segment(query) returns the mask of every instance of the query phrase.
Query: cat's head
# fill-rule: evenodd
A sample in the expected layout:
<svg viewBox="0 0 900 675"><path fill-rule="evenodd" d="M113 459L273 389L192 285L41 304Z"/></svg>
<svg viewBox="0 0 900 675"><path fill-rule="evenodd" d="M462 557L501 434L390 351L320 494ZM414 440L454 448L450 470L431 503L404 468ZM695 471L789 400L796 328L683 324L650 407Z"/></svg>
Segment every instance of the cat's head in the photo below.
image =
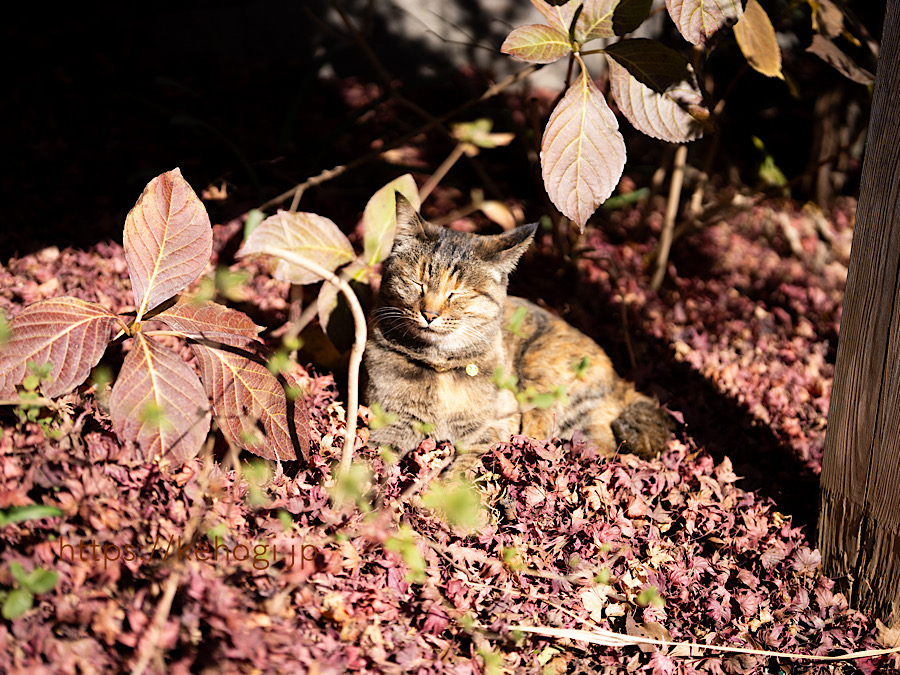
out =
<svg viewBox="0 0 900 675"><path fill-rule="evenodd" d="M433 225L420 217L406 199L397 193L397 230L390 256L384 261L380 305L375 314L375 319L383 335L389 340L400 343L411 349L426 349L451 357L480 353L497 339L509 276L533 238L537 225L529 224L499 235L488 236L465 233Z"/></svg>

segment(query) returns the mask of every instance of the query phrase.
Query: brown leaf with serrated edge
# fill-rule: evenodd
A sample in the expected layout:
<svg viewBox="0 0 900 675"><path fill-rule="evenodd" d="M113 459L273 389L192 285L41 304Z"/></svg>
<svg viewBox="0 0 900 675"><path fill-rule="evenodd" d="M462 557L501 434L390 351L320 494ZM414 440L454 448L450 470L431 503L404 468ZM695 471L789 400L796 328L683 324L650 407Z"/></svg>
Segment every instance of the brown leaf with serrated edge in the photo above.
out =
<svg viewBox="0 0 900 675"><path fill-rule="evenodd" d="M258 335L261 329L244 313L213 302L206 301L198 303L188 298L180 301L176 304L155 316L154 319L161 321L174 330L179 331L190 336L203 336L209 334L229 333L254 338Z"/></svg>
<svg viewBox="0 0 900 675"><path fill-rule="evenodd" d="M571 219L583 230L586 222L600 204L608 198L617 184L625 165L626 151L623 137L618 130L618 123L600 91L589 77L586 70L582 70L580 76L572 85L552 113L544 132L541 148L541 163L543 180L549 196L562 213Z"/></svg>
<svg viewBox="0 0 900 675"><path fill-rule="evenodd" d="M116 433L121 438L137 442L146 460L164 458L181 464L196 456L208 434L210 425L209 402L197 374L173 351L141 333L136 333L132 347L126 356L109 398L110 413Z"/></svg>
<svg viewBox="0 0 900 675"><path fill-rule="evenodd" d="M654 40L643 38L622 40L607 48L611 94L622 112L636 129L652 137L671 142L684 143L702 136L704 127L695 117L703 108L703 101L693 72L684 57Z"/></svg>
<svg viewBox="0 0 900 675"><path fill-rule="evenodd" d="M231 334L209 334L203 339L189 340L192 349L198 360L203 385L210 400L217 423L226 439L240 447L267 459L292 460L297 458L293 438L305 456L309 452L309 427L308 414L302 396L288 401L284 385L266 367L259 342L248 338ZM296 381L289 371L284 374L286 385L293 386Z"/></svg>
<svg viewBox="0 0 900 675"><path fill-rule="evenodd" d="M100 359L113 335L112 331L118 320L117 316L99 304L71 297L59 297L38 302L22 310L10 323L10 339L0 346L0 396L9 397L15 395L15 386L20 384L28 373L28 361L40 366L48 362L52 365L48 381L41 382L41 390L47 397L55 397L70 391L83 382Z"/></svg>
<svg viewBox="0 0 900 675"><path fill-rule="evenodd" d="M782 68L781 50L777 42L774 28L766 12L757 0L748 0L742 18L734 25L734 31L737 42L749 65L765 76L783 79Z"/></svg>
<svg viewBox="0 0 900 675"><path fill-rule="evenodd" d="M317 214L301 212L278 211L275 215L269 217L253 230L235 256L239 258L254 254L267 254L274 255L273 251L281 249L293 252L332 272L356 257L350 242L333 221ZM300 285L312 284L322 278L298 266L279 259L273 275L277 279Z"/></svg>
<svg viewBox="0 0 900 675"><path fill-rule="evenodd" d="M679 31L685 39L695 45L706 44L711 37L721 29L738 21L743 13L743 8L741 0L666 0L666 4L669 14Z"/></svg>
<svg viewBox="0 0 900 675"><path fill-rule="evenodd" d="M531 63L546 64L554 62L570 53L572 49L569 43L568 34L556 28L542 24L535 24L516 27L506 38L501 47L501 52L519 60Z"/></svg>
<svg viewBox="0 0 900 675"><path fill-rule="evenodd" d="M124 234L125 256L137 308L137 322L148 311L177 294L200 276L208 263L212 248L212 232L207 210L177 168L155 178L149 183L126 219Z"/></svg>

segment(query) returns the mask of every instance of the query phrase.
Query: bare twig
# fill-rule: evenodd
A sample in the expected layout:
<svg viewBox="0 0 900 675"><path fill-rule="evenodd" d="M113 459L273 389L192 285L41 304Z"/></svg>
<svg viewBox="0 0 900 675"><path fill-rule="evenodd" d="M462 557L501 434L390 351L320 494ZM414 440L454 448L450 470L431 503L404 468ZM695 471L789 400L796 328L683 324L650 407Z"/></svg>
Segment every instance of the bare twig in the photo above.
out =
<svg viewBox="0 0 900 675"><path fill-rule="evenodd" d="M435 171L432 175L419 191L420 202L424 202L433 190L439 183L453 166L465 152L465 147L463 143L457 143L449 155Z"/></svg>
<svg viewBox="0 0 900 675"><path fill-rule="evenodd" d="M687 155L687 145L679 145L675 156L665 217L658 250L656 264L656 269L651 282L651 290L658 290L665 276L668 259L672 242L675 220L678 211Z"/></svg>
<svg viewBox="0 0 900 675"><path fill-rule="evenodd" d="M532 64L517 73L509 76L491 86L481 95L463 103L440 116L428 121L413 131L403 135L391 143L387 143L380 149L362 156L346 164L336 166L308 179L300 184L262 204L259 208L265 210L303 193L308 188L317 186L341 175L350 170L361 166L382 156L385 151L398 147L419 135L457 116L467 109L493 97L502 91L523 79L543 66L536 64ZM294 200L299 202L299 196Z"/></svg>

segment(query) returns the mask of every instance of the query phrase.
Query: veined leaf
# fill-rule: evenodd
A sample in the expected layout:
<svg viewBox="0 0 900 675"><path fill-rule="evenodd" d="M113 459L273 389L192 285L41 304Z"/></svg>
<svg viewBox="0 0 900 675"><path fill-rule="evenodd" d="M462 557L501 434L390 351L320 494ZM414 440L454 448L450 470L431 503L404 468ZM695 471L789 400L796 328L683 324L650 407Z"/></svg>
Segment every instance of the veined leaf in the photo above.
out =
<svg viewBox="0 0 900 675"><path fill-rule="evenodd" d="M51 363L48 381L41 382L41 389L45 395L52 398L68 392L83 382L103 355L118 319L114 314L101 305L71 297L59 297L38 302L27 307L10 322L11 335L7 341L0 345L0 396L8 397L15 395L15 387L26 377L28 361L40 365Z"/></svg>
<svg viewBox="0 0 900 675"><path fill-rule="evenodd" d="M176 304L157 315L154 318L163 322L174 330L193 336L203 336L211 334L228 333L254 338L258 335L261 329L244 313L213 302L195 303L188 299Z"/></svg>
<svg viewBox="0 0 900 675"><path fill-rule="evenodd" d="M568 36L571 24L577 10L581 3L574 0L570 0L560 5L551 5L545 0L531 0L533 5L538 9L548 22L549 26L560 31L565 35Z"/></svg>
<svg viewBox="0 0 900 675"><path fill-rule="evenodd" d="M702 98L694 74L687 61L678 53L654 40L638 38L621 41L606 48L609 66L611 93L623 113L638 130L652 137L676 143L684 143L702 136L703 126L693 115L705 118Z"/></svg>
<svg viewBox="0 0 900 675"><path fill-rule="evenodd" d="M542 176L550 198L560 211L575 222L582 231L588 218L612 192L624 169L626 154L624 140L618 129L618 123L602 94L590 78L585 69L581 73L552 113L544 132L541 153Z"/></svg>
<svg viewBox="0 0 900 675"><path fill-rule="evenodd" d="M666 0L666 6L671 17L679 31L685 39L693 44L705 44L719 30L738 21L743 13L743 5L741 0Z"/></svg>
<svg viewBox="0 0 900 675"><path fill-rule="evenodd" d="M332 220L316 214L301 212L278 211L275 215L269 217L253 230L238 252L237 258L259 253L266 253L269 248L285 249L304 257L331 272L355 258L351 243ZM279 259L273 275L277 279L301 285L314 283L321 278L313 273Z"/></svg>
<svg viewBox="0 0 900 675"><path fill-rule="evenodd" d="M260 355L261 344L249 338L224 333L208 335L203 341L191 341L191 347L198 359L203 385L210 400L218 426L227 439L238 446L267 459L292 460L297 458L292 438L296 438L303 453L307 455L309 446L309 421L307 409L301 397L289 402L283 385L268 369ZM297 381L289 371L284 374L288 386L294 386ZM290 408L292 413L290 421L287 414Z"/></svg>
<svg viewBox="0 0 900 675"><path fill-rule="evenodd" d="M212 232L208 215L204 206L177 168L155 178L149 183L126 219L124 231L125 256L137 308L137 322L148 311L177 294L202 274L208 262L212 248Z"/></svg>
<svg viewBox="0 0 900 675"><path fill-rule="evenodd" d="M362 220L364 235L364 259L367 265L371 266L385 259L391 250L397 224L396 219L396 206L395 193L400 192L417 211L421 205L417 186L411 174L404 174L381 188L371 197L365 208Z"/></svg>
<svg viewBox="0 0 900 675"><path fill-rule="evenodd" d="M109 398L110 412L116 432L121 438L138 442L145 459L169 458L178 463L182 463L196 456L208 434L210 425L209 402L197 375L175 352L139 332L135 336L133 347L126 356Z"/></svg>
<svg viewBox="0 0 900 675"><path fill-rule="evenodd" d="M777 42L774 28L766 12L757 0L748 0L743 15L733 28L737 42L741 50L751 67L766 76L783 79L781 51Z"/></svg>
<svg viewBox="0 0 900 675"><path fill-rule="evenodd" d="M622 36L632 32L638 28L648 17L654 0L621 0L616 7L613 14L613 30L617 36Z"/></svg>
<svg viewBox="0 0 900 675"><path fill-rule="evenodd" d="M813 53L836 69L840 73L852 81L865 85L871 85L874 81L874 74L861 67L832 41L816 33L806 51Z"/></svg>
<svg viewBox="0 0 900 675"><path fill-rule="evenodd" d="M575 28L575 38L580 45L595 39L612 37L616 34L613 29L613 16L619 0L584 0L582 12L578 16Z"/></svg>
<svg viewBox="0 0 900 675"><path fill-rule="evenodd" d="M551 63L569 54L572 50L567 33L557 28L541 24L518 26L507 36L501 47L501 52L519 60L532 63L543 64Z"/></svg>

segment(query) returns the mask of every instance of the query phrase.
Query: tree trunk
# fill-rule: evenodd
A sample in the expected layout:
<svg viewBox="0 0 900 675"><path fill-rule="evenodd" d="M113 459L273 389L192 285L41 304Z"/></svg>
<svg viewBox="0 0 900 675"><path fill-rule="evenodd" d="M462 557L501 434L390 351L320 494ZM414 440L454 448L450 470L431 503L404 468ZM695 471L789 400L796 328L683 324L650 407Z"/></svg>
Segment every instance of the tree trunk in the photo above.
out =
<svg viewBox="0 0 900 675"><path fill-rule="evenodd" d="M858 207L849 266L821 478L818 544L829 576L847 578L852 606L885 620L900 617L900 76L900 0L888 0Z"/></svg>

